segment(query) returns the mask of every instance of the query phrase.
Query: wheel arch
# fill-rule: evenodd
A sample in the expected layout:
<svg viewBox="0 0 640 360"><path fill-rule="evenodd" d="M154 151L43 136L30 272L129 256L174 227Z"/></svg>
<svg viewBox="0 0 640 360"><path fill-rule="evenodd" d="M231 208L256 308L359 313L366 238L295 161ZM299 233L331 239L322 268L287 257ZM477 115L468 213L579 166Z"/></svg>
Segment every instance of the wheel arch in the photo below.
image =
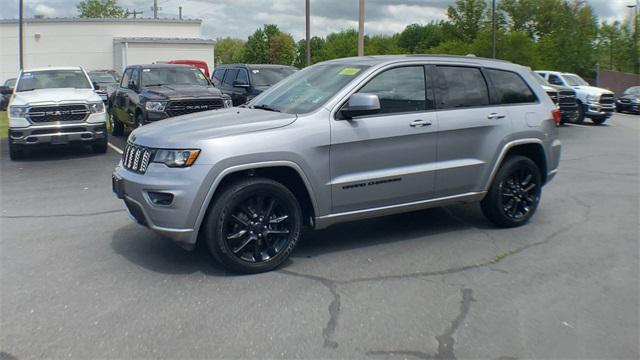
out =
<svg viewBox="0 0 640 360"><path fill-rule="evenodd" d="M510 142L504 146L493 168L484 190L488 191L500 167L509 156L518 155L527 157L536 163L540 170L543 184L546 183L548 172L546 154L541 140L536 138L529 139L523 139Z"/></svg>
<svg viewBox="0 0 640 360"><path fill-rule="evenodd" d="M310 183L302 168L293 162L287 161L274 161L248 164L230 167L222 171L215 179L206 196L204 201L201 206L196 222L195 230L199 233L205 217L210 210L212 202L220 191L230 184L240 179L255 177L265 177L281 183L291 191L299 202L305 219L305 224L313 226L314 220L318 213L316 200Z"/></svg>

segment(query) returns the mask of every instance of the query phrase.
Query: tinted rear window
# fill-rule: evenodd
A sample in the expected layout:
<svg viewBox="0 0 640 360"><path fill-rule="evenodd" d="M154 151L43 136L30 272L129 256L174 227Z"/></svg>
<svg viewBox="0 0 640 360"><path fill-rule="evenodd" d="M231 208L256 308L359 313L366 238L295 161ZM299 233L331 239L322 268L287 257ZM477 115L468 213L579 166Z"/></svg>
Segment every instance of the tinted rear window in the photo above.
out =
<svg viewBox="0 0 640 360"><path fill-rule="evenodd" d="M486 83L480 69L471 67L436 66L436 86L438 93L438 108L443 109L462 108L469 107L484 106L489 104L489 97Z"/></svg>
<svg viewBox="0 0 640 360"><path fill-rule="evenodd" d="M224 80L223 81L225 84L232 85L237 76L239 70L237 69L228 69L225 74Z"/></svg>
<svg viewBox="0 0 640 360"><path fill-rule="evenodd" d="M486 71L491 80L493 86L495 90L497 98L494 102L500 104L532 103L537 101L536 97L522 78L517 74L512 72L492 69L487 69Z"/></svg>

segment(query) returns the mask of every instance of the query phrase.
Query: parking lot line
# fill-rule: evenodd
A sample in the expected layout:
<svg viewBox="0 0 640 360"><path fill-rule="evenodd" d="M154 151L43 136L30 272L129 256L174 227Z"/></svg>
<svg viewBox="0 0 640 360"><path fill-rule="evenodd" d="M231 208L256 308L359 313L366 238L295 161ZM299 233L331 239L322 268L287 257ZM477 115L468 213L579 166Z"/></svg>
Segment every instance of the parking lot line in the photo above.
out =
<svg viewBox="0 0 640 360"><path fill-rule="evenodd" d="M108 141L108 146L115 151L120 154L123 154L123 150L122 150L116 146L109 142Z"/></svg>

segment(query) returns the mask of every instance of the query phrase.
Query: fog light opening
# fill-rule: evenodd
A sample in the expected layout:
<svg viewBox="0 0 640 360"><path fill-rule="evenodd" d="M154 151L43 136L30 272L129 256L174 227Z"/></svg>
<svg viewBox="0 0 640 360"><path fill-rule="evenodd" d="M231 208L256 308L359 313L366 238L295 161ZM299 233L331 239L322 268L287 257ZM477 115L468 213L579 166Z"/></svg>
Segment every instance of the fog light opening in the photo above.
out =
<svg viewBox="0 0 640 360"><path fill-rule="evenodd" d="M148 192L149 197L152 203L156 205L167 206L172 204L174 197L174 195L170 193L156 192Z"/></svg>

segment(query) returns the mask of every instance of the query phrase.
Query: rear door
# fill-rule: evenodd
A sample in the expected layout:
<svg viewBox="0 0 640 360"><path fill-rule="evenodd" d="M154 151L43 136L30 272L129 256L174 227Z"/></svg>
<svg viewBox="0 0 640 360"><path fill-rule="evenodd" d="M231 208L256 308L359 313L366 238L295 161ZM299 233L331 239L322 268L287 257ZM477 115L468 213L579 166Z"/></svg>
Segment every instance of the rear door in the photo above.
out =
<svg viewBox="0 0 640 360"><path fill-rule="evenodd" d="M219 86L220 90L224 93L231 96L233 92L233 82L234 82L236 78L238 73L238 69L236 68L227 68L227 69L224 74L222 81Z"/></svg>
<svg viewBox="0 0 640 360"><path fill-rule="evenodd" d="M425 66L417 64L390 68L379 73L356 92L377 94L380 100L381 112L375 115L358 117L350 120L331 120L331 140L330 159L333 212L337 213L411 202L431 198L434 188L437 126L430 83L425 78Z"/></svg>
<svg viewBox="0 0 640 360"><path fill-rule="evenodd" d="M480 67L447 65L435 65L433 69L436 81L436 90L437 114L439 129L437 151L437 168L435 184L435 196L444 197L482 191L484 174L491 171L491 167L497 151L512 129L509 115L503 106L491 104L488 80Z"/></svg>
<svg viewBox="0 0 640 360"><path fill-rule="evenodd" d="M249 86L245 87L234 86L232 85L230 96L232 96L233 106L238 106L244 104L247 100L247 95L249 91L250 87ZM243 82L248 85L250 84L248 71L244 68L239 68L235 80Z"/></svg>
<svg viewBox="0 0 640 360"><path fill-rule="evenodd" d="M128 123L127 106L128 108L128 99L127 92L129 91L128 87L131 79L131 75L133 70L132 68L127 68L124 73L121 80L120 84L115 91L113 106L112 110L119 121Z"/></svg>

